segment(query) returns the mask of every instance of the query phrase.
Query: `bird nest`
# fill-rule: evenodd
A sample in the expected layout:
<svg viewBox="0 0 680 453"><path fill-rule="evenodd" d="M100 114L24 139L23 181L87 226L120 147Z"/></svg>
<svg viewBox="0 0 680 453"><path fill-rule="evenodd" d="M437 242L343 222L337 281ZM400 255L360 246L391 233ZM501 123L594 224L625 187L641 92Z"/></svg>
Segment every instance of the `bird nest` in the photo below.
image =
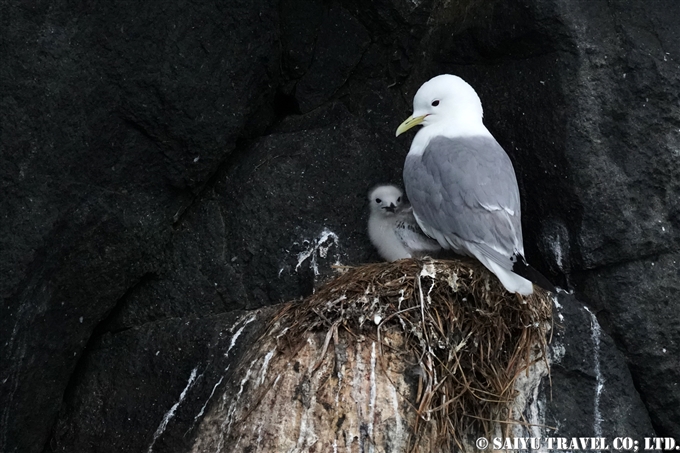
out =
<svg viewBox="0 0 680 453"><path fill-rule="evenodd" d="M281 331L279 347L299 347L309 332L327 332L326 351L331 338L338 338L337 331L344 331L353 336L367 336L375 339L382 349L390 346L384 341L387 330L396 331L405 338L402 352L405 360L416 358L419 370L415 400L409 402L417 415L413 432L412 450L416 450L421 436L435 436L435 443L449 451L453 448L463 449L470 436L484 434L489 436L515 423L511 407L517 395L514 385L516 379L538 361L545 361L547 334L551 327L552 303L546 292L538 289L529 297L508 293L494 276L476 262L424 260L409 260L341 268L342 274L319 289L303 301L286 304L276 317L275 323Z"/></svg>

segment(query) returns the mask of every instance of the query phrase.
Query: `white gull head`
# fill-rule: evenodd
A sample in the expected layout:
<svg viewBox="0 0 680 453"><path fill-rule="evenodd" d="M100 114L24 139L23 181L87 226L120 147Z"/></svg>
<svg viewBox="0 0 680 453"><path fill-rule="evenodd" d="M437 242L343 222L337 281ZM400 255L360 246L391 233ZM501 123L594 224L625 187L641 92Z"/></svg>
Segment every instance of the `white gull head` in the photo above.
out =
<svg viewBox="0 0 680 453"><path fill-rule="evenodd" d="M418 152L423 150L433 136L459 137L466 136L491 136L483 123L483 111L480 99L474 89L460 77L448 74L443 74L435 77L423 84L415 95L413 103L413 114L398 127L396 136L418 125L423 125L422 129L418 131L411 147L411 152Z"/></svg>

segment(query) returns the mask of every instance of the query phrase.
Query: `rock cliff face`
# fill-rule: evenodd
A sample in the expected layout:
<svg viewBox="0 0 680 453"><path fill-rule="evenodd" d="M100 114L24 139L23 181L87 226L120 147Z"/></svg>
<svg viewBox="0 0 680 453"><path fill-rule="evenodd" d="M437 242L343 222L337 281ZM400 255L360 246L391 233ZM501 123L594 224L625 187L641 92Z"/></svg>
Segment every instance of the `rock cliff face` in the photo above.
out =
<svg viewBox="0 0 680 453"><path fill-rule="evenodd" d="M680 284L680 3L670 0L632 4L619 0L423 1L236 1L227 3L56 2L20 4L3 0L0 55L0 248L0 452L188 450L193 442L184 436L215 389L238 386L226 369L268 317L266 306L307 295L335 263L356 264L377 259L365 235L365 194L375 182L398 182L410 138L394 138L395 127L410 113L413 93L430 76L447 72L462 76L476 88L484 104L486 124L513 160L521 187L526 250L530 261L573 295L560 295L563 328L555 342L552 387L536 397L547 425L558 426L558 435L640 437L655 434L680 438L680 333L677 303Z"/></svg>

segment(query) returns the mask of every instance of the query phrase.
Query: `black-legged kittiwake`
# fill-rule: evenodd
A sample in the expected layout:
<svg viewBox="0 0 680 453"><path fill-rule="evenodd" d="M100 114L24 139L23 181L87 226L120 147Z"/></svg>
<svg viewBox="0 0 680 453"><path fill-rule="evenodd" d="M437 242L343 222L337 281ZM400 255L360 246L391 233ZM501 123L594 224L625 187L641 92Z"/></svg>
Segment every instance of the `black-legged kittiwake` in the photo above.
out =
<svg viewBox="0 0 680 453"><path fill-rule="evenodd" d="M368 230L371 241L378 251L382 258L388 261L394 261L400 259L422 257L442 250L437 242L423 234L414 217L410 205L404 199L401 189L393 185L380 185L371 190L369 194L370 215L368 225Z"/></svg>
<svg viewBox="0 0 680 453"><path fill-rule="evenodd" d="M414 97L413 114L397 128L397 136L417 125L423 126L415 136L405 162L403 175L406 192L411 203L417 223L428 236L435 238L442 247L460 254L473 256L497 276L508 291L526 295L533 293L533 283L554 292L554 286L537 271L528 265L524 257L519 192L515 173L509 157L483 124L483 112L480 98L472 87L459 77L447 74L435 77L422 85Z"/></svg>

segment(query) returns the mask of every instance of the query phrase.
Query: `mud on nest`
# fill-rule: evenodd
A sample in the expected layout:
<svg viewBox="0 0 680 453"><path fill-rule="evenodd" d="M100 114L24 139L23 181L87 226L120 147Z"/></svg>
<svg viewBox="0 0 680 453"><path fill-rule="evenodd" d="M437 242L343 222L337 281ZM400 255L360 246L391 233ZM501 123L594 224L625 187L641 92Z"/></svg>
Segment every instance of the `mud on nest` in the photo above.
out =
<svg viewBox="0 0 680 453"><path fill-rule="evenodd" d="M417 357L420 370L416 400L409 402L417 414L412 445L416 450L420 436L435 436L435 443L443 447L464 449L468 436L484 434L488 436L516 421L511 419L511 407L516 395L513 382L536 361L545 360L547 336L552 324L552 303L547 293L538 288L528 298L508 293L494 276L478 263L458 261L410 260L340 268L341 275L326 284L305 300L286 304L270 325L280 330L279 348L300 347L308 331L327 332L325 352L332 337L337 340L339 330L354 336L373 337L383 349L389 347L380 337L390 328L403 334L405 361Z"/></svg>

